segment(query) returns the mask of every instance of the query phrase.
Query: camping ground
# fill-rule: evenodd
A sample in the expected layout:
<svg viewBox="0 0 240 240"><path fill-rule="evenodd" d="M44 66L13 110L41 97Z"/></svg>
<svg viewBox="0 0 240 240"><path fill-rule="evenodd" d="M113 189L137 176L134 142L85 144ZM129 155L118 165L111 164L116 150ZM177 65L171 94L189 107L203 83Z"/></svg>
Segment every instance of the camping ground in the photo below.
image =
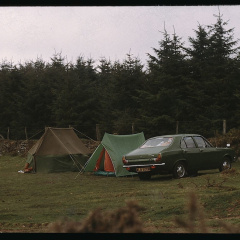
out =
<svg viewBox="0 0 240 240"><path fill-rule="evenodd" d="M91 211L99 208L103 211L113 211L125 206L127 201L133 200L144 209L139 212L139 216L146 231L157 233L171 233L202 232L201 225L204 221L208 232L219 233L239 231L240 221L240 161L234 162L231 170L224 173L220 173L216 170L199 172L199 177L189 177L182 179L173 179L171 175L153 177L151 181L141 181L136 177L116 177L96 176L89 173L79 174L76 172L54 173L49 174L39 173L35 174L31 173L23 174L17 172L24 166L26 157L5 155L0 157L0 169L1 173L0 184L1 195L0 196L0 232L46 232L49 224L65 218L79 222L84 221ZM195 228L188 228L187 224L192 215L190 196L193 192L195 194L198 208L200 214L195 214ZM228 224L229 228L223 225Z"/></svg>

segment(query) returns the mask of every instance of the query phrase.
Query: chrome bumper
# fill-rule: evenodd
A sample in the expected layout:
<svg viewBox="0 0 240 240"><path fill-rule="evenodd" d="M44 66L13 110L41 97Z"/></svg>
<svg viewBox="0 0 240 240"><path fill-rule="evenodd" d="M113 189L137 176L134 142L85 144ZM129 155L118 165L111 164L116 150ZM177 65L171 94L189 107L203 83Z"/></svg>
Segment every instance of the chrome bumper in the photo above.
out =
<svg viewBox="0 0 240 240"><path fill-rule="evenodd" d="M161 163L157 164L150 164L138 165L140 164L136 165L123 165L124 169L125 168L131 167L129 168L134 167L143 167L158 166L163 166L166 164L164 163Z"/></svg>

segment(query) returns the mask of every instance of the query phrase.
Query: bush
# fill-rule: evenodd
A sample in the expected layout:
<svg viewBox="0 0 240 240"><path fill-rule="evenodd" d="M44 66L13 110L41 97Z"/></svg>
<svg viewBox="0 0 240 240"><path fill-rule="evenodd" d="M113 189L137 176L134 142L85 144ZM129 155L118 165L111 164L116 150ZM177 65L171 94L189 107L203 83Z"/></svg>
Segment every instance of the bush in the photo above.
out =
<svg viewBox="0 0 240 240"><path fill-rule="evenodd" d="M86 219L81 222L71 221L73 220L66 219L52 223L48 227L47 232L56 233L144 233L143 223L138 216L138 212L142 209L135 201L129 201L126 206L110 212L105 212L100 209L97 209L90 213Z"/></svg>
<svg viewBox="0 0 240 240"><path fill-rule="evenodd" d="M240 129L231 129L229 132L224 135L217 134L216 137L212 138L209 139L209 140L214 146L219 147L226 147L227 144L230 144L231 148L235 151L237 156L239 156L240 154Z"/></svg>

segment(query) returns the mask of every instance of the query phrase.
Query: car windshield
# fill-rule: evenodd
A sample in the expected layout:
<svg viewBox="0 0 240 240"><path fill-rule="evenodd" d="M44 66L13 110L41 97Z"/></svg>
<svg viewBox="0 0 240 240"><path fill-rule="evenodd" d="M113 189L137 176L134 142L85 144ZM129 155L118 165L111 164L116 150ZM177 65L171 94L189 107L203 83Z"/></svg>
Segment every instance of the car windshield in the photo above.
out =
<svg viewBox="0 0 240 240"><path fill-rule="evenodd" d="M159 146L169 146L172 142L173 138L171 137L161 137L157 138L153 138L146 141L140 148L158 147Z"/></svg>

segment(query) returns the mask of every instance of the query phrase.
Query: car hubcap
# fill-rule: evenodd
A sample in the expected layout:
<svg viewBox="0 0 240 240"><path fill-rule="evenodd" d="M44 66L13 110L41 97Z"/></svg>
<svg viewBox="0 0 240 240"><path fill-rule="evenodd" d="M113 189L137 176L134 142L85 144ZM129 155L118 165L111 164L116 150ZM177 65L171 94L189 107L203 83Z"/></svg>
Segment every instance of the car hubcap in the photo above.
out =
<svg viewBox="0 0 240 240"><path fill-rule="evenodd" d="M230 163L228 161L224 161L223 164L223 170L227 170L230 169Z"/></svg>
<svg viewBox="0 0 240 240"><path fill-rule="evenodd" d="M177 173L179 177L183 177L185 173L185 168L181 165L180 164L177 168Z"/></svg>

